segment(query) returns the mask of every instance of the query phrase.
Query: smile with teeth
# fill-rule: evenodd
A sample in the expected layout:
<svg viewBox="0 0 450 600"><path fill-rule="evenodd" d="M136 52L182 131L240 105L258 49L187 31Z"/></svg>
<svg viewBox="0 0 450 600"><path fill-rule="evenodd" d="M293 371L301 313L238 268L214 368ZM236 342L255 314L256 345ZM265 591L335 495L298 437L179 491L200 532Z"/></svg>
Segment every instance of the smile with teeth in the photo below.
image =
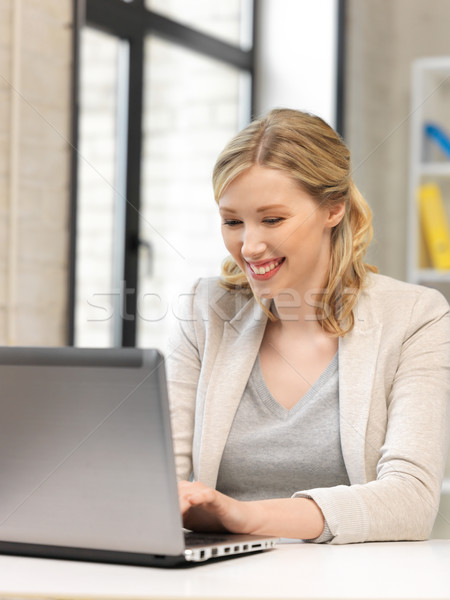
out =
<svg viewBox="0 0 450 600"><path fill-rule="evenodd" d="M250 263L248 263L250 268L254 274L258 275L262 275L271 271L272 271L282 263L284 259L282 258L275 261L266 264L261 266L257 266Z"/></svg>

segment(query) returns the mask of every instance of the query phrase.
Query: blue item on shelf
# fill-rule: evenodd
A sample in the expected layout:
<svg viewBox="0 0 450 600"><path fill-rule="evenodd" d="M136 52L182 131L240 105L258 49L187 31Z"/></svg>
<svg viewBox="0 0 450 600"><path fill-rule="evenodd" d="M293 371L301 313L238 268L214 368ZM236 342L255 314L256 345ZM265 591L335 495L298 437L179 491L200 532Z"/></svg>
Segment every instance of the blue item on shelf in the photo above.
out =
<svg viewBox="0 0 450 600"><path fill-rule="evenodd" d="M444 131L441 127L432 123L426 123L424 127L425 129L425 134L434 141L445 154L450 158L450 138Z"/></svg>

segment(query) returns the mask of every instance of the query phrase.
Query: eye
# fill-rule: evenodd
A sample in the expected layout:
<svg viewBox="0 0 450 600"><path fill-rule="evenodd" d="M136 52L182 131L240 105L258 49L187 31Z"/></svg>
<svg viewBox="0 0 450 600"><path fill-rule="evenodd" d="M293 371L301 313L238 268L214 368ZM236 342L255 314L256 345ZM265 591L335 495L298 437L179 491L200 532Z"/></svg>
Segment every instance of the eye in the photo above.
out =
<svg viewBox="0 0 450 600"><path fill-rule="evenodd" d="M266 218L262 221L265 223L270 225L274 225L279 223L283 221L285 219L281 218Z"/></svg>
<svg viewBox="0 0 450 600"><path fill-rule="evenodd" d="M241 224L242 222L236 219L224 219L223 221L223 225L232 227Z"/></svg>

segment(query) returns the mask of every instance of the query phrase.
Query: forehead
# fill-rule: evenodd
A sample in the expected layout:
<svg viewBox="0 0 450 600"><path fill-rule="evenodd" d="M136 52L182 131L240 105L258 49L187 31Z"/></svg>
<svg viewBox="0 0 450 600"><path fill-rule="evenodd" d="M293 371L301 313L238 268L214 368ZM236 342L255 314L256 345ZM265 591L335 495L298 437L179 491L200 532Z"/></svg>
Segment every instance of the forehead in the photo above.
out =
<svg viewBox="0 0 450 600"><path fill-rule="evenodd" d="M227 187L222 195L219 199L219 207L223 209L233 206L233 208L237 205L253 203L262 205L268 203L272 204L289 205L296 202L302 198L312 198L291 176L281 170L260 166L262 165L254 165L235 178Z"/></svg>

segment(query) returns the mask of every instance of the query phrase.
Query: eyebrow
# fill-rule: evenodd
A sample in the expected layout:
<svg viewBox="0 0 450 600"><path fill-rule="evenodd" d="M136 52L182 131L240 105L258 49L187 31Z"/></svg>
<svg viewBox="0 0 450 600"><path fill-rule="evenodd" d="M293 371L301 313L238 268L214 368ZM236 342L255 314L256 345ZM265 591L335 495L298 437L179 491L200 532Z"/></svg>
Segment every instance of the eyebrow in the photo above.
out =
<svg viewBox="0 0 450 600"><path fill-rule="evenodd" d="M278 210L283 209L287 210L289 208L284 204L275 204L271 205L266 205L257 209L256 212L259 213L265 212L271 210ZM226 212L231 214L235 214L239 211L236 211L230 208L226 207L219 207L219 211L224 212Z"/></svg>

